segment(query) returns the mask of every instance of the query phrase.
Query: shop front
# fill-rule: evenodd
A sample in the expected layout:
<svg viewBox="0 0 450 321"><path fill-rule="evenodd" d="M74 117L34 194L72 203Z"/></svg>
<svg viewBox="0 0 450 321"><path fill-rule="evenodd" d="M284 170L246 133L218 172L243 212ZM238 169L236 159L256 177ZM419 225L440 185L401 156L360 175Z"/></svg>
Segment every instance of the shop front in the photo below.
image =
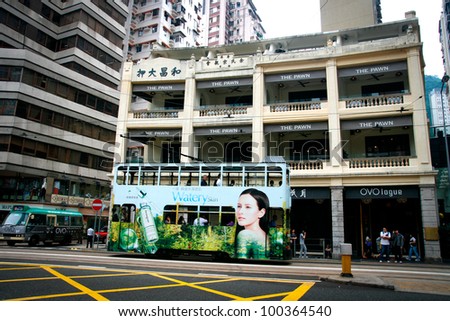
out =
<svg viewBox="0 0 450 321"><path fill-rule="evenodd" d="M292 187L291 192L292 205L291 212L291 228L296 230L297 234L304 230L307 234L307 238L306 242L309 252L323 253L324 248L328 243L331 247L332 233L331 195L329 187Z"/></svg>
<svg viewBox="0 0 450 321"><path fill-rule="evenodd" d="M419 252L424 253L424 239L421 208L420 191L418 186L360 186L358 187L346 187L344 190L344 219L345 243L352 243L353 253L355 257L363 257L364 241L366 237L370 237L372 241L372 253L377 254L376 240L384 226L391 232L397 228L407 241L410 234L414 236L418 241Z"/></svg>

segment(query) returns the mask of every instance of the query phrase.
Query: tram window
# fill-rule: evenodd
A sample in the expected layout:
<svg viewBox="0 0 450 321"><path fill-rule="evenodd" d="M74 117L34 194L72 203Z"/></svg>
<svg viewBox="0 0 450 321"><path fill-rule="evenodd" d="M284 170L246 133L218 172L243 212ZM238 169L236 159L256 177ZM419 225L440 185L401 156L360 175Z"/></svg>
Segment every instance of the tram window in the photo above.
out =
<svg viewBox="0 0 450 321"><path fill-rule="evenodd" d="M174 171L173 174L173 184L171 185L179 185L183 184L182 179L181 181L182 176L181 175L178 171Z"/></svg>
<svg viewBox="0 0 450 321"><path fill-rule="evenodd" d="M264 172L247 172L246 175L246 186L265 186L265 181Z"/></svg>
<svg viewBox="0 0 450 321"><path fill-rule="evenodd" d="M236 223L236 217L235 212L236 212L235 208L231 207L222 207L221 218L221 226L234 226Z"/></svg>
<svg viewBox="0 0 450 321"><path fill-rule="evenodd" d="M164 207L163 217L164 219L164 223L167 224L173 224L176 222L176 218L177 208L175 205L168 205Z"/></svg>
<svg viewBox="0 0 450 321"><path fill-rule="evenodd" d="M192 175L190 175L189 179L188 178L187 183L191 182L190 183L191 186L196 186L200 185L199 176L198 172L193 172ZM190 181L188 180L190 179Z"/></svg>
<svg viewBox="0 0 450 321"><path fill-rule="evenodd" d="M283 209L279 208L269 208L269 210L267 214L266 215L266 219L268 223L269 221L269 227L273 227L272 223L273 224L277 227L283 226L285 224L284 219L285 216L284 213Z"/></svg>
<svg viewBox="0 0 450 321"><path fill-rule="evenodd" d="M129 222L133 223L135 221L136 213L136 206L133 204L124 204L121 206L120 217L121 222Z"/></svg>
<svg viewBox="0 0 450 321"><path fill-rule="evenodd" d="M123 169L119 168L117 172L117 176L116 181L118 185L125 185L126 183L126 168Z"/></svg>
<svg viewBox="0 0 450 321"><path fill-rule="evenodd" d="M240 173L224 173L223 176L222 181L222 185L225 186L242 186L242 177Z"/></svg>
<svg viewBox="0 0 450 321"><path fill-rule="evenodd" d="M281 186L280 181L282 184L282 175L281 173L277 173L271 172L269 173L268 174L268 186L271 187L276 187Z"/></svg>
<svg viewBox="0 0 450 321"><path fill-rule="evenodd" d="M141 171L140 184L143 185L156 185L156 172L147 170L146 171L145 169Z"/></svg>
<svg viewBox="0 0 450 321"><path fill-rule="evenodd" d="M181 172L180 181L180 185L183 186L191 186L192 184L192 177L191 173L183 172Z"/></svg>
<svg viewBox="0 0 450 321"><path fill-rule="evenodd" d="M211 226L219 225L219 207L203 206L200 207L199 215L204 218L208 220L207 226L208 225L213 225Z"/></svg>
<svg viewBox="0 0 450 321"><path fill-rule="evenodd" d="M115 222L119 222L120 220L120 215L121 217L120 213L121 213L120 205L114 205L112 209L112 213L113 213L112 217L112 221Z"/></svg>
<svg viewBox="0 0 450 321"><path fill-rule="evenodd" d="M178 209L181 210L185 213L187 213L187 218L186 223L190 225L193 225L194 220L198 217L198 207L196 206L185 206L185 207Z"/></svg>
<svg viewBox="0 0 450 321"><path fill-rule="evenodd" d="M136 173L138 172L133 170L130 170L129 175L129 179L128 184L131 185L137 185L138 183L138 179Z"/></svg>
<svg viewBox="0 0 450 321"><path fill-rule="evenodd" d="M177 185L177 178L175 175L173 170L171 169L163 169L161 170L160 179L160 185L170 186Z"/></svg>

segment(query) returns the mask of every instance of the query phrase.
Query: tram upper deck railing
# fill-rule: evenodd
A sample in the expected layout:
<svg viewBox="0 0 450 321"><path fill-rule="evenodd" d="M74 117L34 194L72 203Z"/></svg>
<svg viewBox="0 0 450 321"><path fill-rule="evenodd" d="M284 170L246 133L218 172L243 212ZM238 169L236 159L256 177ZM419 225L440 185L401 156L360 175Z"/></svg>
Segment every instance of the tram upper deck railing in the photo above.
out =
<svg viewBox="0 0 450 321"><path fill-rule="evenodd" d="M121 185L146 185L169 186L201 186L202 177L204 177L208 186L213 186L215 181L220 177L222 186L268 186L272 187L281 186L289 183L289 167L284 163L278 163L218 164L207 164L203 163L189 164L150 164L142 163L138 164L133 163L129 164L120 164L116 165L114 179L116 184Z"/></svg>

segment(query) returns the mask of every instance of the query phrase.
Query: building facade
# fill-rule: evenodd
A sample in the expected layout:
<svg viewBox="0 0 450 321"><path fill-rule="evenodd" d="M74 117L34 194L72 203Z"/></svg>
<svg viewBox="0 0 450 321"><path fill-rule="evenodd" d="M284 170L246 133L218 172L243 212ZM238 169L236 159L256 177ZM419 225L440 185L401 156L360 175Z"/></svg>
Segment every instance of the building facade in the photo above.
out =
<svg viewBox="0 0 450 321"><path fill-rule="evenodd" d="M204 14L202 1L184 0L136 0L131 4L131 12L129 28L128 51L128 58L136 61L140 59L144 59L148 57L152 49L163 47L169 48L188 47L193 47L205 45L202 32L202 21Z"/></svg>
<svg viewBox="0 0 450 321"><path fill-rule="evenodd" d="M128 0L109 2L96 0L88 1L47 1L8 0L0 2L0 16L2 27L0 34L0 67L1 71L0 112L2 121L0 125L0 199L3 215L8 212L12 205L21 202L61 206L75 206L88 215L95 215L90 207L94 198L101 198L107 201L110 190L110 181L108 177L112 167L113 150L108 150L108 146L114 143L118 111L121 68L124 54L122 45L126 34L125 24L128 14Z"/></svg>
<svg viewBox="0 0 450 321"><path fill-rule="evenodd" d="M450 74L450 0L442 0L442 11L439 23L440 43L441 41L442 51L443 63L446 74Z"/></svg>
<svg viewBox="0 0 450 321"><path fill-rule="evenodd" d="M438 88L436 88L431 91L429 95L430 109L430 116L431 114L430 123L430 127L433 129L434 135L433 137L436 137L439 131L444 132L444 127L450 124L450 111L448 105L447 95L443 89L442 91ZM448 135L450 130L449 128L445 128L446 134Z"/></svg>
<svg viewBox="0 0 450 321"><path fill-rule="evenodd" d="M321 24L321 28L322 32L347 29L348 28L356 28L368 26L381 23L382 21L381 7L380 0L335 0L331 1L327 0L320 0Z"/></svg>
<svg viewBox="0 0 450 321"><path fill-rule="evenodd" d="M291 167L292 205L291 226L297 230L306 229L310 240L322 240L332 245L334 254L338 256L341 242L351 243L355 256L362 256L364 238L369 235L374 241L383 227L400 230L404 235L413 234L419 239L422 255L431 260L440 260L435 172L431 163L423 78L424 65L418 21L413 15L405 20L373 26L319 34L285 38L283 51L273 51L279 46L278 39L216 47L214 56L207 47L171 50L153 50L151 57L136 64L127 61L123 69L116 141L116 161L121 162L258 162L269 156L283 156Z"/></svg>
<svg viewBox="0 0 450 321"><path fill-rule="evenodd" d="M252 0L207 0L205 3L205 11L207 19L205 19L206 44L210 47L220 45L238 43L252 41L257 41L263 39L265 32L261 19L257 13L257 10Z"/></svg>

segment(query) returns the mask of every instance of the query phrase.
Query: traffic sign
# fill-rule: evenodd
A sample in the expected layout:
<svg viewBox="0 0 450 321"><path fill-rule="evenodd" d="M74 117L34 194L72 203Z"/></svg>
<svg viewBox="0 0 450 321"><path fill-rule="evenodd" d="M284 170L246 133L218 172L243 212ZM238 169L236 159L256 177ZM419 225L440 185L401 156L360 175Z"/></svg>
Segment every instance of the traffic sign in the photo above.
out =
<svg viewBox="0 0 450 321"><path fill-rule="evenodd" d="M96 211L98 211L102 209L103 205L102 201L99 199L95 199L92 203L92 209Z"/></svg>

